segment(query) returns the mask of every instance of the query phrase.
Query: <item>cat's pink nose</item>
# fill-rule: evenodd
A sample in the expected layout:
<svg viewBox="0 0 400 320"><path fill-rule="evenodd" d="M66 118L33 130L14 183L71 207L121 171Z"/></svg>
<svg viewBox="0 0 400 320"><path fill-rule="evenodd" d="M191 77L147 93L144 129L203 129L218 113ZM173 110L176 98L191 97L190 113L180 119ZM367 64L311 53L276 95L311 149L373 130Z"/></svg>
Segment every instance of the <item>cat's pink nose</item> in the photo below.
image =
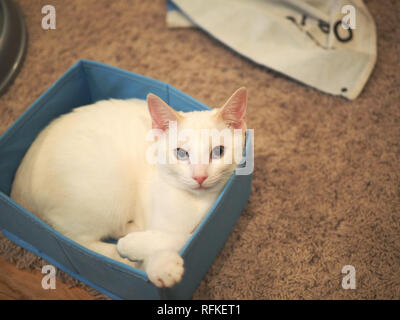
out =
<svg viewBox="0 0 400 320"><path fill-rule="evenodd" d="M205 181L203 180L206 180L208 176L194 176L193 179L197 181L200 185Z"/></svg>

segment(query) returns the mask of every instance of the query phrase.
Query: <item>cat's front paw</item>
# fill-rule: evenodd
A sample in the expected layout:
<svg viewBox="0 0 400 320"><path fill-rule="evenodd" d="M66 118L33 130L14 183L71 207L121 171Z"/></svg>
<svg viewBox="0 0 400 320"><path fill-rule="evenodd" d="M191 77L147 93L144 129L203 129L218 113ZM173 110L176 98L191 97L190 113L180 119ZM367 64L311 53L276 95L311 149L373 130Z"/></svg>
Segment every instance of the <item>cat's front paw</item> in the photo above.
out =
<svg viewBox="0 0 400 320"><path fill-rule="evenodd" d="M130 260L134 261L143 260L147 254L147 243L145 243L139 233L135 233L133 232L118 240L117 246L117 250L120 256L124 258L128 258Z"/></svg>
<svg viewBox="0 0 400 320"><path fill-rule="evenodd" d="M171 287L180 281L184 272L184 262L181 256L177 252L169 251L163 251L148 258L146 265L146 271L151 282L155 284L158 287Z"/></svg>

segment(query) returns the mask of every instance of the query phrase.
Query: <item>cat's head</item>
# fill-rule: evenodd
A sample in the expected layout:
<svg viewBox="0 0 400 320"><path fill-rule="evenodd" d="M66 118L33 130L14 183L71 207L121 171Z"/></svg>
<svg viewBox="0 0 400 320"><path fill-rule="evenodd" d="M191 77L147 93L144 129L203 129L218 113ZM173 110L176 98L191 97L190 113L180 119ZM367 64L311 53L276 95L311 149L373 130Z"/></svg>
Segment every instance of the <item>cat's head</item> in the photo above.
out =
<svg viewBox="0 0 400 320"><path fill-rule="evenodd" d="M166 156L166 162L159 165L161 175L171 183L176 186L198 194L220 190L226 182L241 160L245 137L246 121L247 89L241 87L232 95L222 107L210 110L189 112L178 112L171 108L160 98L152 94L147 95L147 102L152 121L152 126L158 133L161 150Z"/></svg>

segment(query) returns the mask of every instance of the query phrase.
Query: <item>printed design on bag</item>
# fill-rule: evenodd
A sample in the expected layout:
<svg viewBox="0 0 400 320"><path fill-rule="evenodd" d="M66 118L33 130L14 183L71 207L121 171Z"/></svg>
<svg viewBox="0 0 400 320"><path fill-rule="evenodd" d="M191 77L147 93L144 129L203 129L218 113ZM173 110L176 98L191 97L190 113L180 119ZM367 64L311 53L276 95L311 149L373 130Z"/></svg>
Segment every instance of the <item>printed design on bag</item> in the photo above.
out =
<svg viewBox="0 0 400 320"><path fill-rule="evenodd" d="M319 31L323 34L328 35L331 31L331 26L328 22L321 19L314 19L303 13L299 22L294 16L286 16L286 18L294 23L298 27L300 31L304 32L314 43L323 49L335 49L329 45L324 45L321 41L321 35L318 35L314 30L318 29L308 26L311 24L317 24ZM343 18L338 20L333 23L333 34L338 41L342 43L347 43L353 39L353 30L356 29L356 12L354 6L348 5L343 6L341 11L343 14L347 13Z"/></svg>

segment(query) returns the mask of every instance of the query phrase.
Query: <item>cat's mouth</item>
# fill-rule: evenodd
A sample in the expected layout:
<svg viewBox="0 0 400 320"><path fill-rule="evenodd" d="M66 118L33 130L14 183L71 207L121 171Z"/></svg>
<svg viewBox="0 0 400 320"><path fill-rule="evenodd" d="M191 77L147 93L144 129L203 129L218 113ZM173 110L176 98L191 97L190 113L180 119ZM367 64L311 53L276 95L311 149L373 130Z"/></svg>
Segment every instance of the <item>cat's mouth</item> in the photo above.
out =
<svg viewBox="0 0 400 320"><path fill-rule="evenodd" d="M199 192L203 192L211 190L217 185L215 184L207 185L201 184L203 185L198 185L194 187L192 187L192 189Z"/></svg>
<svg viewBox="0 0 400 320"><path fill-rule="evenodd" d="M203 185L205 184L199 185L199 184L195 186L192 186L191 189L198 192L206 192L204 191L208 190L214 186Z"/></svg>

